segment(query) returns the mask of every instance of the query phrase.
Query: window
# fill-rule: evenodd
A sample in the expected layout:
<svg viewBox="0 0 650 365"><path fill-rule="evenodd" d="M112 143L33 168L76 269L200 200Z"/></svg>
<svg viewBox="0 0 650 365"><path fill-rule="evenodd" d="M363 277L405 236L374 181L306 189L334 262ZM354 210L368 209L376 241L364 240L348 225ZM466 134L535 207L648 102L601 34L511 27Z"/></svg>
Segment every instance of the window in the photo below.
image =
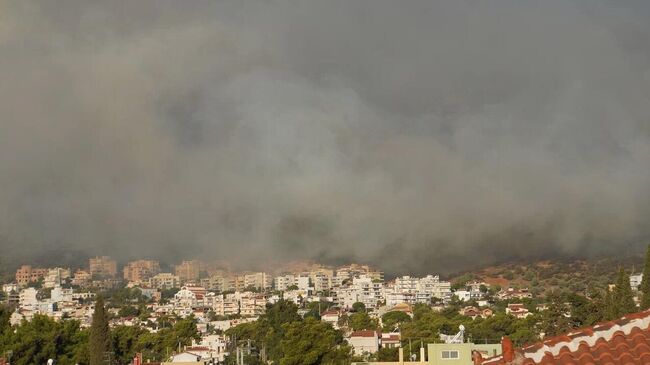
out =
<svg viewBox="0 0 650 365"><path fill-rule="evenodd" d="M459 357L459 351L455 350L446 350L441 352L441 357L443 360L458 359Z"/></svg>

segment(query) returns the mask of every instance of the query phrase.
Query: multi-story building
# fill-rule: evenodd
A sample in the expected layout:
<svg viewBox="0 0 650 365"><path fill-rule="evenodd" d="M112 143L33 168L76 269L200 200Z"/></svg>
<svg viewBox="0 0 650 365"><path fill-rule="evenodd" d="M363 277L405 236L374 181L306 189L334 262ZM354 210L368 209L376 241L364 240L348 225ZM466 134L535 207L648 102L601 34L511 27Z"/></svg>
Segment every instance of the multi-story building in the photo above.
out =
<svg viewBox="0 0 650 365"><path fill-rule="evenodd" d="M376 308L384 299L384 291L383 284L379 282L375 282L369 277L363 275L352 280L352 285L335 289L337 303L344 308L352 308L353 304L357 302L361 302L368 308Z"/></svg>
<svg viewBox="0 0 650 365"><path fill-rule="evenodd" d="M24 286L31 282L35 282L38 281L46 276L48 272L48 269L42 268L34 268L30 265L23 265L17 270L15 275L16 281L19 285Z"/></svg>
<svg viewBox="0 0 650 365"><path fill-rule="evenodd" d="M240 315L247 317L253 317L261 315L265 312L266 304L266 298L262 295L255 294L249 293L243 293L240 299Z"/></svg>
<svg viewBox="0 0 650 365"><path fill-rule="evenodd" d="M321 268L313 269L309 272L309 276L313 287L316 292L323 292L331 289L333 285L332 280L334 276L334 271L328 268L320 267Z"/></svg>
<svg viewBox="0 0 650 365"><path fill-rule="evenodd" d="M407 276L403 276L395 279L394 287L394 291L400 293L407 294L405 293L413 294L417 292L419 288L419 279L414 277Z"/></svg>
<svg viewBox="0 0 650 365"><path fill-rule="evenodd" d="M152 260L138 260L129 262L124 268L123 271L123 276L126 281L133 282L144 282L156 274L160 273L160 265L158 261Z"/></svg>
<svg viewBox="0 0 650 365"><path fill-rule="evenodd" d="M181 281L179 277L170 273L159 273L149 279L149 287L157 289L167 289L176 288L180 287Z"/></svg>
<svg viewBox="0 0 650 365"><path fill-rule="evenodd" d="M202 287L184 286L177 292L174 296L173 304L180 307L189 308L193 308L204 305L204 299L207 293L206 289Z"/></svg>
<svg viewBox="0 0 650 365"><path fill-rule="evenodd" d="M90 282L91 280L91 276L89 272L81 270L79 270L75 272L75 273L72 280L72 284L78 286L84 286Z"/></svg>
<svg viewBox="0 0 650 365"><path fill-rule="evenodd" d="M440 281L438 274L434 276L428 275L425 277L420 279L418 285L418 291L421 292L431 294L431 296L436 298L443 299L449 298L451 295L451 283L447 281Z"/></svg>
<svg viewBox="0 0 650 365"><path fill-rule="evenodd" d="M117 265L116 261L107 256L99 256L94 258L89 259L89 271L92 277L107 278L111 278L116 276L117 272Z"/></svg>
<svg viewBox="0 0 650 365"><path fill-rule="evenodd" d="M224 289L224 285L227 280L223 275L219 274L215 274L207 278L201 279L201 286L207 289L212 291L221 292L225 291Z"/></svg>
<svg viewBox="0 0 650 365"><path fill-rule="evenodd" d="M643 273L640 273L636 274L631 274L630 277L630 285L633 290L638 290L640 285L641 285L643 277Z"/></svg>
<svg viewBox="0 0 650 365"><path fill-rule="evenodd" d="M249 288L251 287L256 289L263 290L270 289L272 286L272 278L264 272L259 272L255 273L244 274L244 287Z"/></svg>
<svg viewBox="0 0 650 365"><path fill-rule="evenodd" d="M54 287L62 284L64 280L70 278L70 269L56 268L52 268L54 269L49 269L44 281L43 287L48 288L54 288Z"/></svg>
<svg viewBox="0 0 650 365"><path fill-rule="evenodd" d="M308 291L310 291L312 287L311 288L311 284L310 277L307 275L300 275L295 278L295 286L297 286L299 290Z"/></svg>
<svg viewBox="0 0 650 365"><path fill-rule="evenodd" d="M295 285L295 276L292 274L285 274L287 275L278 276L274 278L274 289L278 291L284 291L288 290L288 288L294 285Z"/></svg>
<svg viewBox="0 0 650 365"><path fill-rule="evenodd" d="M182 282L193 281L198 281L200 278L202 263L196 260L185 260L180 264L175 266L175 274L180 278Z"/></svg>
<svg viewBox="0 0 650 365"><path fill-rule="evenodd" d="M26 288L21 291L19 295L19 302L20 308L25 309L30 309L34 307L38 304L37 294L38 290L34 288Z"/></svg>

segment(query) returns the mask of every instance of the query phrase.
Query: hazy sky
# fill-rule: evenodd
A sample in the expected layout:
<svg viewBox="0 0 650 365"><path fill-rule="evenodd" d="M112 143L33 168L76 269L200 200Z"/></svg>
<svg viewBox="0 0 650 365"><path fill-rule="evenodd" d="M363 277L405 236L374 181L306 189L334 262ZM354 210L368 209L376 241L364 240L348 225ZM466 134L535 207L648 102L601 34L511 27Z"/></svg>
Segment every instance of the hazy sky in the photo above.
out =
<svg viewBox="0 0 650 365"><path fill-rule="evenodd" d="M174 261L187 257L231 259L243 266L259 266L277 260L309 258L329 262L354 260L373 263L391 272L442 272L508 259L618 252L650 243L650 6L646 1L563 0L335 1L26 1L0 0L0 247L5 258L52 257L103 253L123 260L142 256Z"/></svg>

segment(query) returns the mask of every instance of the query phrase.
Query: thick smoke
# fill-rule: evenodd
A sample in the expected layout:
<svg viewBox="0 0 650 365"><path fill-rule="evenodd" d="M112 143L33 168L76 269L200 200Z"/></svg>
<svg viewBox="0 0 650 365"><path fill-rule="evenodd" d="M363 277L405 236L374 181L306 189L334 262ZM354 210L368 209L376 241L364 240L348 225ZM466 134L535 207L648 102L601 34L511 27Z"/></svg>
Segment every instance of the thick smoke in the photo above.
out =
<svg viewBox="0 0 650 365"><path fill-rule="evenodd" d="M121 1L113 2L0 0L0 243L3 256L21 260L41 256L109 254L119 258L154 257L173 262L188 257L231 259L244 267L307 257L326 262L365 261L393 272L445 271L508 259L619 252L648 242L650 209L650 7L643 1L496 0L400 1Z"/></svg>

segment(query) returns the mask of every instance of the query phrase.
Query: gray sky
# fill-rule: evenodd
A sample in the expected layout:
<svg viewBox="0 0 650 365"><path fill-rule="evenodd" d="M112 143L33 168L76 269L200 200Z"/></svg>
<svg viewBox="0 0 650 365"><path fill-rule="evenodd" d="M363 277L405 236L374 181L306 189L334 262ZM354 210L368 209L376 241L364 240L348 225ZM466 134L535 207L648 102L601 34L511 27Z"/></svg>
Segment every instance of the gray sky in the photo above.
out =
<svg viewBox="0 0 650 365"><path fill-rule="evenodd" d="M145 255L173 262L184 257L231 259L243 266L261 266L277 260L308 258L329 262L356 260L373 263L393 272L447 271L509 259L616 252L647 244L650 231L650 7L642 1L567 0L333 1L0 1L0 243L4 256L17 258L104 253L124 260Z"/></svg>

